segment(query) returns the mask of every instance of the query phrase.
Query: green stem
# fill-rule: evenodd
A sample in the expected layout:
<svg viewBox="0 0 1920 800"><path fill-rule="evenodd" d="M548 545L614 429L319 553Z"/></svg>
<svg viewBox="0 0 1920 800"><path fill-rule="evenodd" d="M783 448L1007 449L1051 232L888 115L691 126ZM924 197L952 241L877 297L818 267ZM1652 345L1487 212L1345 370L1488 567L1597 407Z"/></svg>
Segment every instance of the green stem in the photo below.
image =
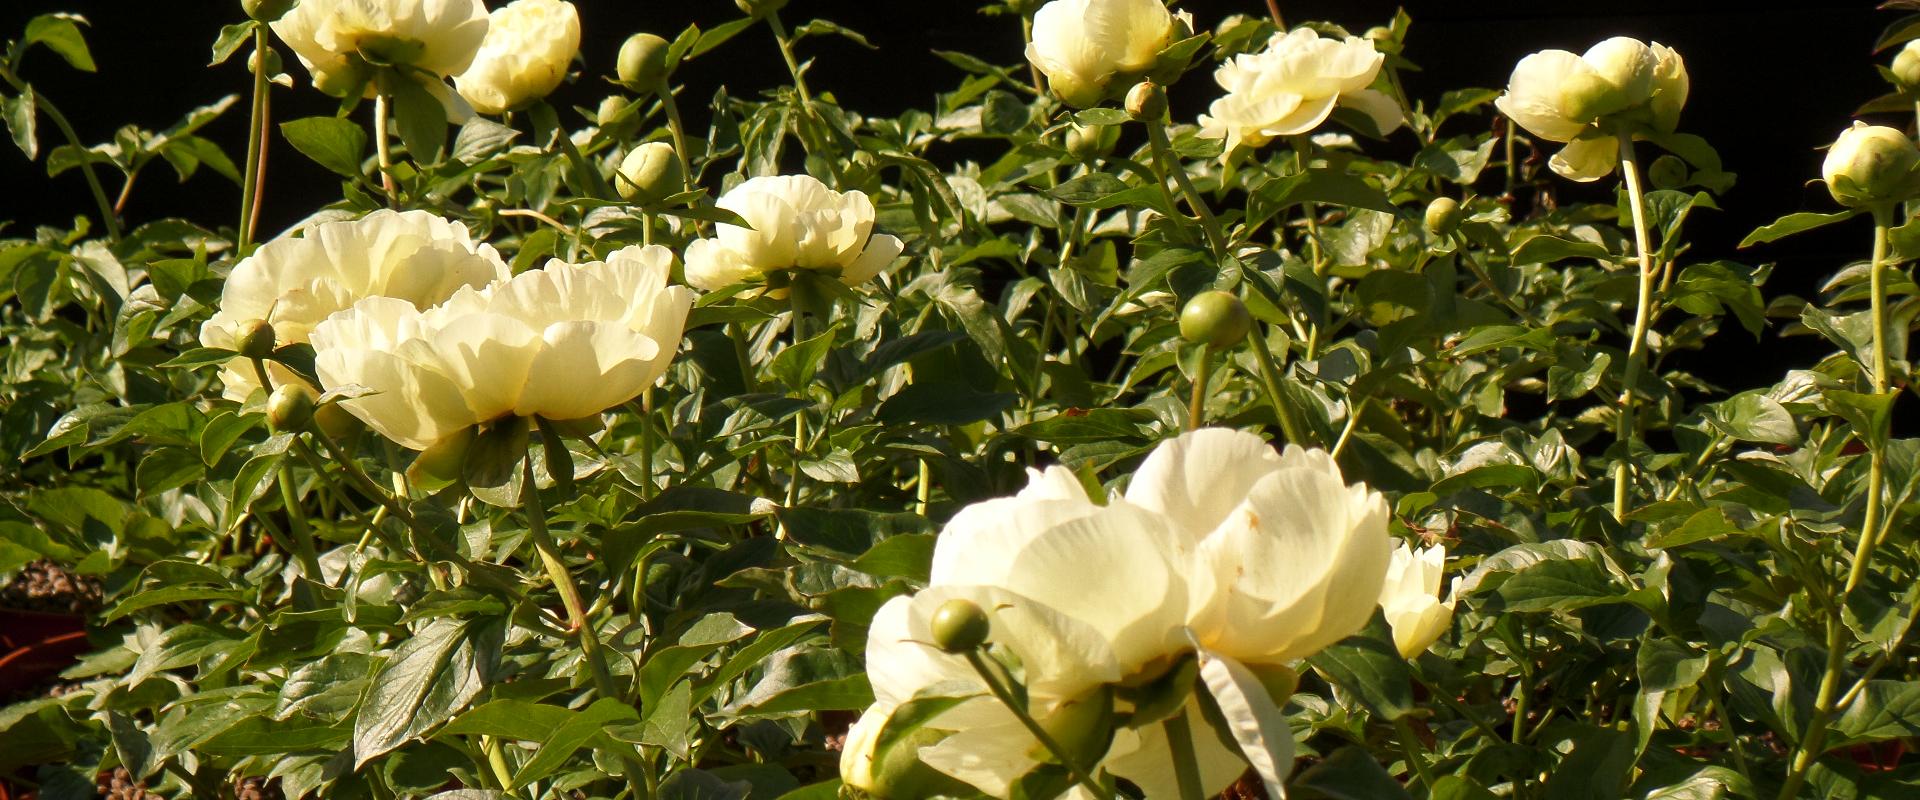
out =
<svg viewBox="0 0 1920 800"><path fill-rule="evenodd" d="M683 188L690 191L695 185L695 177L686 143L683 123L671 88L663 84L656 89L655 93L660 100L677 156L681 163L683 176Z"/></svg>
<svg viewBox="0 0 1920 800"><path fill-rule="evenodd" d="M291 473L291 465L283 462L278 471L277 480L285 509L289 518L294 554L300 563L302 571L311 581L323 585L327 583L317 558L317 552L309 522L299 501Z"/></svg>
<svg viewBox="0 0 1920 800"><path fill-rule="evenodd" d="M121 236L121 229L111 203L91 161L81 158L78 165L96 202L110 242L117 242ZM83 154L89 149L82 143L66 117L44 95L35 93L34 106L55 124L70 145ZM28 92L31 88L9 69L0 66L0 76L19 93Z"/></svg>
<svg viewBox="0 0 1920 800"><path fill-rule="evenodd" d="M383 91L375 96L374 117L374 136L376 145L377 161L381 175L382 187L387 196L390 207L398 207L398 194L396 184L392 176L392 157L389 133L389 98Z"/></svg>
<svg viewBox="0 0 1920 800"><path fill-rule="evenodd" d="M1193 745L1191 728L1185 710L1167 719L1163 724L1175 769L1175 776L1181 800L1204 800L1205 794Z"/></svg>
<svg viewBox="0 0 1920 800"><path fill-rule="evenodd" d="M641 426L640 457L640 468L644 482L640 489L640 496L642 500L650 499L655 487L653 459L654 442L653 427L653 404L652 385L642 390L640 406L642 413L640 419Z"/></svg>
<svg viewBox="0 0 1920 800"><path fill-rule="evenodd" d="M1153 156L1155 171L1162 176L1162 186L1166 175L1171 175L1183 194L1188 205L1198 217L1216 258L1221 259L1228 256L1228 242L1222 231L1220 224L1191 180L1184 167L1172 153L1164 124L1159 119L1145 123Z"/></svg>
<svg viewBox="0 0 1920 800"><path fill-rule="evenodd" d="M1635 316L1621 390L1618 400L1619 410L1616 426L1616 443L1626 449L1638 438L1634 391L1646 362L1647 337L1652 308L1655 275L1649 230L1639 173L1630 136L1623 135L1619 138L1621 167L1632 216L1638 260L1638 287ZM1631 455L1623 452L1614 465L1613 513L1616 520L1623 520L1627 513L1631 478Z"/></svg>
<svg viewBox="0 0 1920 800"><path fill-rule="evenodd" d="M1865 516L1845 585L1832 603L1827 624L1827 658L1804 739L1793 758L1779 798L1789 800L1797 796L1813 763L1824 751L1827 725L1841 706L1835 703L1850 637L1841 615L1851 593L1864 578L1880 538L1885 458L1879 435L1869 440L1869 468ZM1874 209L1873 257L1870 273L1872 336L1874 353L1871 380L1875 396L1885 396L1890 386L1886 336L1886 293L1884 274L1888 266L1892 209L1885 206Z"/></svg>
<svg viewBox="0 0 1920 800"><path fill-rule="evenodd" d="M1090 772L1072 758L1066 749L1034 719L1026 708L999 679L980 654L978 648L967 652L963 655L994 696L1013 713L1028 731L1068 770L1072 777L1099 800L1114 800L1113 793L1093 779Z"/></svg>
<svg viewBox="0 0 1920 800"><path fill-rule="evenodd" d="M807 86L801 69L793 52L789 35L776 12L770 12L765 15L765 20L774 36L780 52L793 80L802 102L811 112L813 103L811 94Z"/></svg>
<svg viewBox="0 0 1920 800"><path fill-rule="evenodd" d="M1305 426L1298 417L1296 410L1281 389L1281 373L1267 342L1264 330L1257 328L1250 337L1259 367L1261 380L1287 442L1305 447L1311 444L1305 435Z"/></svg>
<svg viewBox="0 0 1920 800"><path fill-rule="evenodd" d="M543 100L532 105L529 109L529 114L537 126L547 129L552 132L563 155L585 185L585 189L601 201L617 201L618 196L606 179L580 152L565 128L560 125L557 113L550 104Z"/></svg>
<svg viewBox="0 0 1920 800"><path fill-rule="evenodd" d="M1192 385L1189 407L1189 430L1197 430L1203 426L1205 419L1206 388L1209 380L1214 352L1214 347L1207 346L1202 349Z"/></svg>
<svg viewBox="0 0 1920 800"><path fill-rule="evenodd" d="M565 564L560 558L546 523L544 504L537 488L532 462L528 459L522 462L522 506L528 521L530 538L546 572L561 596L570 631L576 635L596 689L604 697L620 699L625 696L618 688L604 658L597 635L587 617L586 608L579 590Z"/></svg>
<svg viewBox="0 0 1920 800"><path fill-rule="evenodd" d="M1404 716L1393 719L1393 724L1397 739L1410 770L1416 775L1420 783L1430 789L1434 784L1434 780L1425 762L1424 747Z"/></svg>
<svg viewBox="0 0 1920 800"><path fill-rule="evenodd" d="M254 215L258 193L258 184L262 169L261 160L265 137L266 103L269 87L267 71L264 62L269 51L268 28L262 25L255 28L254 52L249 64L254 77L250 117L249 137L242 191L240 218L237 230L238 248L243 255L254 240Z"/></svg>

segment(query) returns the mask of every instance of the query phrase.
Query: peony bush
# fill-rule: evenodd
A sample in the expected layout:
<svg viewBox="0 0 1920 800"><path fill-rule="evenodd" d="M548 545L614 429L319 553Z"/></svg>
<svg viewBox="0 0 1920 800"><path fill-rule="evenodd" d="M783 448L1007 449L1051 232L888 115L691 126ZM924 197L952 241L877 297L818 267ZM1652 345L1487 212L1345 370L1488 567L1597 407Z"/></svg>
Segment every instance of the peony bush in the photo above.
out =
<svg viewBox="0 0 1920 800"><path fill-rule="evenodd" d="M89 146L31 80L48 69L94 70L83 17L37 16L0 54L4 120L21 154L97 200L66 228L9 229L0 244L0 690L0 796L758 799L1897 798L1920 790L1920 668L1908 639L1920 611L1919 450L1904 414L1920 232L1919 15L1897 21L1877 44L1892 94L1869 101L1807 173L1832 195L1745 236L1746 261L1696 257L1688 220L1738 190L1711 143L1687 131L1684 54L1622 35L1527 55L1500 86L1408 96L1405 13L1367 30L1252 13L1205 20L1156 0L1009 0L988 5L1026 64L951 53L932 108L876 117L808 83L809 40L863 35L778 0L745 0L686 31L595 31L566 0L248 0L213 42L213 66L253 77L245 146L197 134L240 99L192 110L176 127ZM1841 224L1860 245L1810 297L1766 294L1770 242ZM222 220L126 214L135 175L155 158L234 197ZM1681 355L1747 358L1765 329L1823 341L1823 358L1763 365L1769 386L1713 386L1679 366ZM759 96L690 97L675 76L727 70L730 50L777 47L788 79ZM275 147L331 171L340 191L318 199L277 192ZM271 98L297 92L337 97L338 114L281 120ZM282 232L259 227L265 196L306 214ZM583 60L582 41L622 41L614 64ZM594 107L562 107L563 89L606 94Z"/></svg>

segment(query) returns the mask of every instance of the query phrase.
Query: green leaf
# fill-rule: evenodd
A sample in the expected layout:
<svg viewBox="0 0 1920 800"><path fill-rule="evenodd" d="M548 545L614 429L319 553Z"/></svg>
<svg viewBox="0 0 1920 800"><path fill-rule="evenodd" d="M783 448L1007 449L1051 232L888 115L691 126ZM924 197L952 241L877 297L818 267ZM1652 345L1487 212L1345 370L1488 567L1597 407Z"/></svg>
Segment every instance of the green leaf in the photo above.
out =
<svg viewBox="0 0 1920 800"><path fill-rule="evenodd" d="M485 687L486 658L476 643L472 624L448 618L436 618L412 637L403 641L373 680L354 723L352 751L356 768L441 725L466 706Z"/></svg>
<svg viewBox="0 0 1920 800"><path fill-rule="evenodd" d="M1857 209L1832 213L1796 212L1784 216L1772 223L1755 230L1739 243L1738 247L1744 248L1757 244L1767 243L1799 233L1847 220L1860 213Z"/></svg>
<svg viewBox="0 0 1920 800"><path fill-rule="evenodd" d="M250 19L242 22L223 26L219 35L212 46L210 60L207 66L217 66L227 61L244 45L252 39L254 32L261 23Z"/></svg>
<svg viewBox="0 0 1920 800"><path fill-rule="evenodd" d="M1789 445L1799 445L1800 435L1792 415L1778 402L1760 390L1751 390L1737 395L1725 401L1706 405L1703 410L1706 421L1721 433L1742 441Z"/></svg>
<svg viewBox="0 0 1920 800"><path fill-rule="evenodd" d="M1514 265L1547 264L1574 258L1589 259L1609 264L1614 256L1604 247L1598 244L1582 240L1567 239L1549 235L1538 235L1527 239L1514 248L1509 261Z"/></svg>
<svg viewBox="0 0 1920 800"><path fill-rule="evenodd" d="M310 117L282 123L280 127L282 134L294 148L325 168L350 179L359 179L369 138L360 126L348 120L334 117Z"/></svg>
<svg viewBox="0 0 1920 800"><path fill-rule="evenodd" d="M889 424L917 423L943 425L959 425L985 420L994 420L1018 402L1019 395L1005 392L983 392L971 387L940 383L918 383L909 385L880 404L875 414L880 421Z"/></svg>
<svg viewBox="0 0 1920 800"><path fill-rule="evenodd" d="M883 539L854 560L850 566L862 572L884 578L898 577L925 583L929 578L936 536L930 534L904 534Z"/></svg>
<svg viewBox="0 0 1920 800"><path fill-rule="evenodd" d="M525 761L513 776L510 787L516 789L546 777L562 767L573 754L600 736L603 730L614 723L638 721L639 717L633 708L614 698L600 698L587 708L572 714L567 721L543 738L531 758Z"/></svg>
<svg viewBox="0 0 1920 800"><path fill-rule="evenodd" d="M18 95L7 97L0 104L0 113L4 114L5 123L15 144L31 162L38 157L37 118L37 98L32 86L25 86Z"/></svg>
<svg viewBox="0 0 1920 800"><path fill-rule="evenodd" d="M1406 659L1400 656L1393 642L1391 630L1380 612L1376 610L1366 629L1335 644L1308 659L1308 663L1328 676L1331 681L1353 694L1377 714L1387 720L1397 719L1407 714L1414 706L1411 686L1412 680Z"/></svg>
<svg viewBox="0 0 1920 800"><path fill-rule="evenodd" d="M405 144L410 158L418 165L439 164L445 153L448 119L445 106L417 80L403 78L387 82L392 97L393 119L400 137Z"/></svg>
<svg viewBox="0 0 1920 800"><path fill-rule="evenodd" d="M794 344L777 353L768 367L769 373L795 392L803 392L812 382L814 377L834 343L838 328L829 329L806 340Z"/></svg>
<svg viewBox="0 0 1920 800"><path fill-rule="evenodd" d="M1384 769L1363 746L1347 746L1334 751L1321 762L1299 774L1294 780L1288 795L1289 800L1411 800L1407 790Z"/></svg>
<svg viewBox="0 0 1920 800"><path fill-rule="evenodd" d="M88 22L85 18L75 14L65 13L53 13L37 16L28 22L21 43L23 47L38 44L53 50L75 68L85 72L98 71L79 26Z"/></svg>
<svg viewBox="0 0 1920 800"><path fill-rule="evenodd" d="M1543 789L1543 796L1563 800L1618 800L1623 797L1636 759L1635 738L1616 729L1582 726L1583 730L1574 736L1572 750L1553 770Z"/></svg>
<svg viewBox="0 0 1920 800"><path fill-rule="evenodd" d="M1387 195L1361 178L1331 169L1310 169L1304 175L1304 179L1285 183L1279 195L1271 200L1278 209L1302 203L1325 203L1394 214L1398 209Z"/></svg>

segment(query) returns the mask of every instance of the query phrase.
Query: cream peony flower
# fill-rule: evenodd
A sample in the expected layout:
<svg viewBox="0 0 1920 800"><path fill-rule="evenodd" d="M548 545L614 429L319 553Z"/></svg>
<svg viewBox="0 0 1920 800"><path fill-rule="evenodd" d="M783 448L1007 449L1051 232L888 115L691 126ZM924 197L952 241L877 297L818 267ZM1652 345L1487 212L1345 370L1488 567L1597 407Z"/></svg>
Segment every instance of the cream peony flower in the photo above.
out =
<svg viewBox="0 0 1920 800"><path fill-rule="evenodd" d="M581 31L578 13L574 5L564 0L516 0L492 12L486 36L471 65L454 79L459 93L477 112L496 115L549 95L562 82L579 50Z"/></svg>
<svg viewBox="0 0 1920 800"><path fill-rule="evenodd" d="M1506 92L1495 101L1497 108L1536 137L1568 144L1548 162L1553 171L1572 180L1586 182L1610 175L1618 163L1620 143L1616 137L1618 121L1646 125L1666 133L1675 130L1691 84L1679 53L1656 42L1650 45L1624 36L1599 42L1581 56L1562 50L1547 50L1524 57L1513 72Z"/></svg>
<svg viewBox="0 0 1920 800"><path fill-rule="evenodd" d="M1225 139L1227 153L1240 146L1260 147L1275 137L1308 133L1323 123L1338 105L1354 107L1369 115L1382 132L1400 127L1405 115L1392 98L1369 88L1386 59L1370 39L1349 36L1343 40L1324 38L1309 28L1298 28L1287 34L1275 34L1261 52L1240 54L1217 68L1214 80L1228 93L1211 104L1208 114L1200 115L1201 136Z"/></svg>
<svg viewBox="0 0 1920 800"><path fill-rule="evenodd" d="M328 319L313 330L317 373L328 390L357 385L373 392L341 402L343 406L373 429L409 449L424 450L450 434L509 415L564 420L590 417L637 395L661 376L676 350L693 297L690 289L666 286L672 255L663 246L633 247L614 252L606 261L575 265L558 261L481 289L463 288L441 305L422 311L410 304L385 297L370 297Z"/></svg>
<svg viewBox="0 0 1920 800"><path fill-rule="evenodd" d="M278 345L308 342L310 332L328 316L366 297L385 296L420 309L440 303L462 287L481 287L510 275L508 266L491 246L473 241L465 227L425 211L396 212L382 209L357 220L325 223L308 228L300 238L281 238L266 243L235 267L224 284L219 311L201 327L200 339L203 346L234 349L242 325L257 319L272 323ZM235 358L221 370L225 398L243 402L259 385L249 361ZM270 377L277 383L303 382L291 369L269 362Z"/></svg>
<svg viewBox="0 0 1920 800"><path fill-rule="evenodd" d="M1068 104L1083 108L1094 106L1126 87L1152 66L1158 53L1174 41L1181 30L1162 0L1052 0L1035 12L1026 57L1047 77L1052 93Z"/></svg>
<svg viewBox="0 0 1920 800"><path fill-rule="evenodd" d="M416 69L441 79L464 72L473 61L488 30L488 16L482 0L303 0L294 9L269 26L289 46L312 75L315 87L339 96L369 77L368 66L401 66Z"/></svg>
<svg viewBox="0 0 1920 800"><path fill-rule="evenodd" d="M1445 547L1436 546L1412 550L1402 543L1394 549L1379 603L1392 630L1395 645L1402 656L1411 659L1426 651L1450 625L1458 591L1443 602L1439 597L1445 560ZM1456 589L1460 578L1455 578Z"/></svg>
<svg viewBox="0 0 1920 800"><path fill-rule="evenodd" d="M1856 120L1831 146L1823 162L1822 177L1836 201L1848 207L1863 207L1909 199L1920 191L1920 150L1903 131L1883 126L1870 126Z"/></svg>
<svg viewBox="0 0 1920 800"><path fill-rule="evenodd" d="M765 279L767 273L790 269L832 272L846 285L857 286L876 276L901 253L904 244L895 236L872 233L876 209L862 191L836 192L809 175L751 178L725 194L715 204L741 216L752 229L726 224L717 225L715 238L694 240L684 252L687 283L709 292L742 281Z"/></svg>
<svg viewBox="0 0 1920 800"><path fill-rule="evenodd" d="M980 685L968 663L931 646L930 619L939 606L954 597L971 600L990 614L989 645L1021 665L1036 718L1048 726L1075 717L1075 703L1091 702L1108 685L1140 686L1199 652L1209 684L1226 673L1243 675L1303 658L1364 627L1380 594L1390 556L1385 500L1363 486L1348 486L1325 452L1289 448L1282 454L1251 433L1206 428L1164 443L1141 465L1125 494L1095 503L1072 474L1058 467L1035 473L1017 496L973 504L954 516L937 541L928 590L883 606L870 628L867 662L879 709L890 709L930 686ZM994 797L1006 797L1014 781L1045 759L1045 753L998 702L982 694L931 721L948 736L918 750L921 761ZM1149 797L1179 796L1162 725L1117 730L1089 762L1141 786ZM1205 791L1218 794L1244 770L1247 763L1201 723L1193 726ZM1238 707L1239 713L1282 725L1277 701L1261 692Z"/></svg>

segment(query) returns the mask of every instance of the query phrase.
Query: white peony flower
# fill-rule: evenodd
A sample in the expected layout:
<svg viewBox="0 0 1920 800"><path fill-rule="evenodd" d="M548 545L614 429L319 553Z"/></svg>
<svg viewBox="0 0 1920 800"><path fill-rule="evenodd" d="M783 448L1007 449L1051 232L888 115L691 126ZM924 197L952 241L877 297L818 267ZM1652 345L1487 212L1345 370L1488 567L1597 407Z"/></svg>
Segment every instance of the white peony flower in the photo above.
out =
<svg viewBox="0 0 1920 800"><path fill-rule="evenodd" d="M1035 12L1026 57L1047 77L1052 92L1067 104L1084 108L1097 105L1118 89L1123 90L1152 66L1159 52L1173 42L1181 30L1162 0L1052 0Z"/></svg>
<svg viewBox="0 0 1920 800"><path fill-rule="evenodd" d="M509 415L564 420L588 417L633 398L660 377L676 350L692 300L690 289L666 286L672 255L663 246L634 247L614 252L607 261L575 265L556 260L484 289L463 288L441 305L423 311L391 298L371 297L326 320L312 332L317 373L327 389L358 385L373 392L341 402L343 407L379 433L408 448L422 451L452 433Z"/></svg>
<svg viewBox="0 0 1920 800"><path fill-rule="evenodd" d="M1394 642L1402 657L1411 659L1426 651L1446 630L1451 621L1458 593L1443 601L1439 598L1445 561L1445 547L1435 546L1412 550L1402 543L1394 549L1383 589L1378 601L1392 630ZM1460 578L1455 578L1456 589Z"/></svg>
<svg viewBox="0 0 1920 800"><path fill-rule="evenodd" d="M459 94L480 113L497 115L548 95L559 86L579 50L581 29L576 6L564 0L516 0L492 12L486 36L471 65L454 79Z"/></svg>
<svg viewBox="0 0 1920 800"><path fill-rule="evenodd" d="M1505 93L1495 101L1497 108L1536 137L1568 144L1548 162L1553 171L1569 179L1586 182L1610 175L1618 162L1620 145L1613 122L1622 119L1669 132L1675 129L1689 90L1689 78L1679 53L1656 42L1650 45L1622 36L1599 42L1581 56L1562 50L1547 50L1524 57L1515 68Z"/></svg>
<svg viewBox="0 0 1920 800"><path fill-rule="evenodd" d="M302 0L294 9L269 26L289 46L312 75L315 87L339 96L368 78L368 66L405 66L442 79L467 70L486 37L489 19L482 0Z"/></svg>
<svg viewBox="0 0 1920 800"><path fill-rule="evenodd" d="M836 192L809 175L751 178L721 197L715 205L736 213L751 225L751 229L728 224L717 224L715 238L694 240L684 252L687 283L709 292L742 281L765 279L767 273L783 270L813 270L836 274L845 285L857 286L876 276L901 253L904 244L895 236L872 233L876 209L862 191Z"/></svg>
<svg viewBox="0 0 1920 800"><path fill-rule="evenodd" d="M223 287L220 310L201 327L200 339L203 346L234 349L242 324L263 319L273 325L277 346L307 342L310 332L328 316L366 297L387 296L419 309L441 303L461 287L481 287L510 275L508 266L491 246L473 241L465 227L425 211L396 212L382 209L357 220L326 223L307 228L299 238L282 238L267 242L233 269ZM244 359L234 359L222 369L224 396L240 402L260 386L250 364ZM269 362L270 375L275 382L302 382L294 372Z"/></svg>
<svg viewBox="0 0 1920 800"><path fill-rule="evenodd" d="M1228 153L1240 146L1259 147L1276 137L1303 134L1316 129L1340 105L1352 106L1369 115L1381 131L1391 131L1403 123L1404 113L1390 96L1368 89L1386 60L1370 39L1349 36L1343 40L1322 37L1311 29L1299 28L1287 34L1275 34L1261 52L1240 54L1217 68L1214 80L1228 93L1212 103L1207 114L1200 115L1201 136L1225 139Z"/></svg>
<svg viewBox="0 0 1920 800"><path fill-rule="evenodd" d="M1126 493L1096 504L1070 472L1058 467L1035 473L1019 495L970 505L948 522L936 545L928 589L911 598L894 598L876 616L869 632L867 662L879 709L889 709L931 686L981 685L967 661L931 646L932 614L951 598L971 599L991 616L990 646L1021 666L1036 718L1046 725L1074 718L1076 703L1092 702L1107 685L1137 686L1154 679L1196 653L1222 673L1254 674L1305 657L1365 627L1380 594L1390 556L1385 500L1364 486L1347 486L1327 453L1291 448L1280 454L1256 435L1208 428L1162 443L1136 473ZM998 702L982 694L930 722L948 736L918 750L921 761L994 797L1006 797L1014 782L1047 755ZM1088 763L1138 784L1152 797L1179 795L1162 725L1117 730ZM1241 756L1200 723L1192 726L1205 791L1218 794L1246 768ZM1279 721L1278 703L1262 691L1239 712Z"/></svg>

